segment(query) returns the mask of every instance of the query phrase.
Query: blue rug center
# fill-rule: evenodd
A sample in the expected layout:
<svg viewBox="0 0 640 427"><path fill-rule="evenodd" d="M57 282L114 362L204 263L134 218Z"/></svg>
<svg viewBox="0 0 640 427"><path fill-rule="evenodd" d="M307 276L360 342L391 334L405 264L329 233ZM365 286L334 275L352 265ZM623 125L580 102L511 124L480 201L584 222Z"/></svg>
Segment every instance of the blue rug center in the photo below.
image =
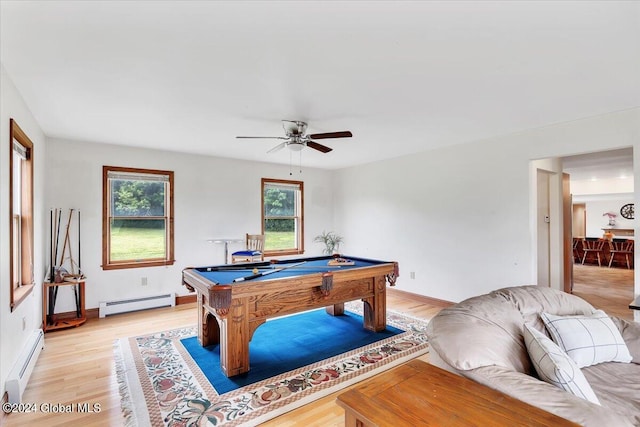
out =
<svg viewBox="0 0 640 427"><path fill-rule="evenodd" d="M268 321L256 329L249 347L250 357L250 372L229 378L222 373L220 366L220 355L219 344L203 347L199 344L196 337L184 338L181 342L215 389L220 395L279 374L317 362L399 334L402 330L387 325L386 330L377 333L364 329L362 316L347 312L342 316L330 316L324 309L320 309L288 317Z"/></svg>

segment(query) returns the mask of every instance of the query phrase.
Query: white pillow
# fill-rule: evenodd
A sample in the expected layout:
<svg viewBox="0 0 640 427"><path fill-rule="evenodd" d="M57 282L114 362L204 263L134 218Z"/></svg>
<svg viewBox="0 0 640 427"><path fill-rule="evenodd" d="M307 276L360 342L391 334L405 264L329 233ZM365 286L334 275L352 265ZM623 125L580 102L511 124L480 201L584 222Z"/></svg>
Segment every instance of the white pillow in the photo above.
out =
<svg viewBox="0 0 640 427"><path fill-rule="evenodd" d="M576 364L561 348L545 335L529 325L525 324L523 333L526 347L536 371L541 379L546 382L556 386L581 398L600 405L599 401L588 382Z"/></svg>
<svg viewBox="0 0 640 427"><path fill-rule="evenodd" d="M620 332L606 313L601 310L597 310L591 315L559 316L541 312L541 317L554 342L560 346L577 364L580 368L604 362L622 362L627 363L631 362L632 358Z"/></svg>

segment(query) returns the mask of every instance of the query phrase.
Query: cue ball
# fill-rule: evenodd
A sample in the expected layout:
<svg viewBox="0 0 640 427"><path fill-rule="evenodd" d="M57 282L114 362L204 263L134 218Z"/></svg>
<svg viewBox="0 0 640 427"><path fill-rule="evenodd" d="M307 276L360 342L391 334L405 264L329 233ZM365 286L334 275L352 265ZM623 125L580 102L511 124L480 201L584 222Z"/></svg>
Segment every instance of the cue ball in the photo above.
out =
<svg viewBox="0 0 640 427"><path fill-rule="evenodd" d="M260 271L256 268L255 267L252 271L253 274L258 274L259 272Z"/></svg>

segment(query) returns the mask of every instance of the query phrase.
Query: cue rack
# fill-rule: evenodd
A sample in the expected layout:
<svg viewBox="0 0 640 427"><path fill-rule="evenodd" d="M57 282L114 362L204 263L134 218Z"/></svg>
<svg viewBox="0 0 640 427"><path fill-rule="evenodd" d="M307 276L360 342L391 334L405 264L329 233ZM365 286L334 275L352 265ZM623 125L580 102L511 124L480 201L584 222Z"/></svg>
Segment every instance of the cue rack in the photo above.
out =
<svg viewBox="0 0 640 427"><path fill-rule="evenodd" d="M46 280L43 287L43 330L49 330L79 326L86 321L86 314L84 306L84 287L86 278L82 271L81 264L81 244L80 211L74 208L66 210L55 208L50 211L50 240L49 263ZM59 290L61 286L70 287L73 291L75 313L56 314L55 309Z"/></svg>

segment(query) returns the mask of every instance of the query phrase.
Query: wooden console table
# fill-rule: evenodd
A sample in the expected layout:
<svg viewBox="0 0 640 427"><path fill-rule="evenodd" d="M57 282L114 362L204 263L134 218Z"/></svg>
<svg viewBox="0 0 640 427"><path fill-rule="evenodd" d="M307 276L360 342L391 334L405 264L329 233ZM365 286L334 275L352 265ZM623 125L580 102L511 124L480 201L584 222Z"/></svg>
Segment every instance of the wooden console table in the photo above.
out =
<svg viewBox="0 0 640 427"><path fill-rule="evenodd" d="M396 427L489 425L494 426L578 426L574 423L468 379L454 374L419 360L414 360L363 382L337 397L337 404L345 409L345 427L372 427L392 425Z"/></svg>
<svg viewBox="0 0 640 427"><path fill-rule="evenodd" d="M43 311L43 331L46 332L53 330L76 327L86 323L85 297L85 279L70 281L65 281L57 283L44 282L42 291ZM53 313L48 313L49 293L49 289L60 286L69 286L71 285L78 285L77 291L76 309L75 317L71 317L67 313L60 315Z"/></svg>
<svg viewBox="0 0 640 427"><path fill-rule="evenodd" d="M610 228L602 228L602 230L606 233L611 233L615 236L634 236L634 229L614 228L608 227Z"/></svg>

